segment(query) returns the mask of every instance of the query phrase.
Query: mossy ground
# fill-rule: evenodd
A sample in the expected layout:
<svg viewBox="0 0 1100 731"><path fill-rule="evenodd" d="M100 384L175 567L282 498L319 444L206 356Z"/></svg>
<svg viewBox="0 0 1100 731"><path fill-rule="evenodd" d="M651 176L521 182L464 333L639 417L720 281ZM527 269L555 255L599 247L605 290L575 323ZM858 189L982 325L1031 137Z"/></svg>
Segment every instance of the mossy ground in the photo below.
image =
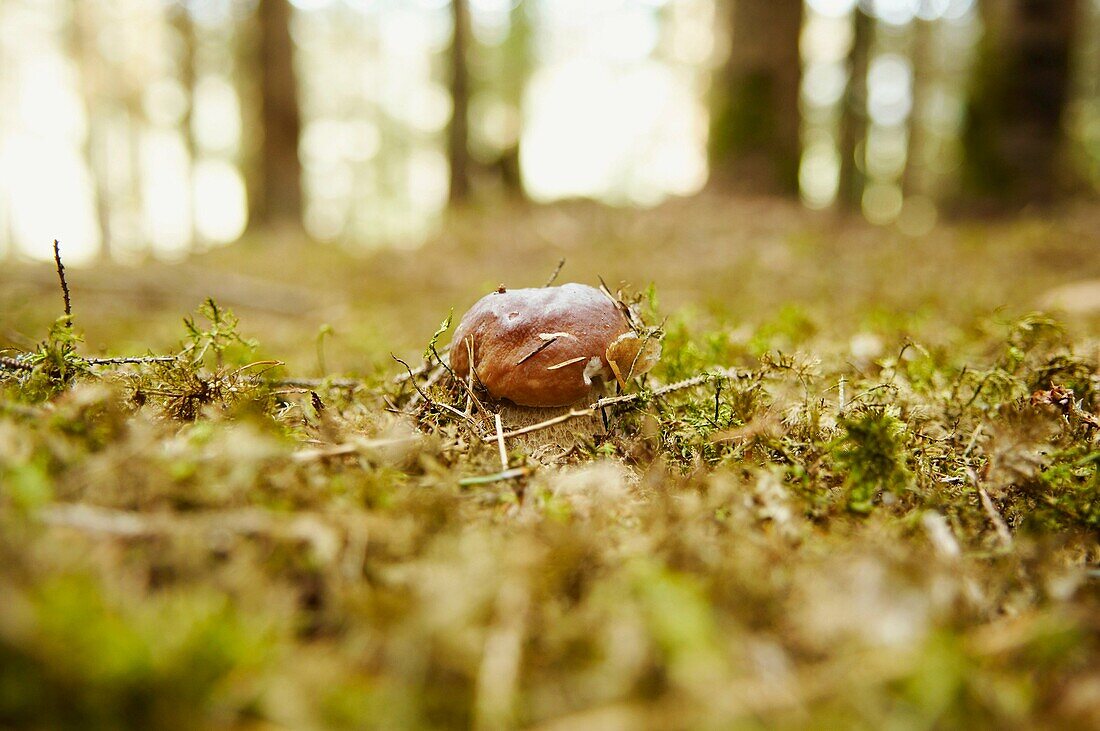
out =
<svg viewBox="0 0 1100 731"><path fill-rule="evenodd" d="M70 269L74 328L64 325L53 266L12 268L0 273L0 344L27 366L0 372L0 726L41 728L442 728L1081 727L1100 724L1100 428L1098 317L1039 312L1057 285L1100 276L1100 211L1082 208L1053 218L957 225L917 240L765 201L702 199L641 213L579 205L465 214L424 249L349 257L329 248L256 240L178 265ZM441 319L498 285L541 285L562 256L568 261L559 281L631 281L653 319L664 319L664 358L642 390L723 367L736 370L690 389L607 409L605 422L565 455L512 442L509 467L526 468L517 480L478 481L502 470L496 445L478 440L473 425L395 385L393 353L415 365ZM150 353L179 355L164 364L96 365L86 358ZM465 396L440 382L427 395L462 410ZM358 379L294 385L294 378Z"/></svg>

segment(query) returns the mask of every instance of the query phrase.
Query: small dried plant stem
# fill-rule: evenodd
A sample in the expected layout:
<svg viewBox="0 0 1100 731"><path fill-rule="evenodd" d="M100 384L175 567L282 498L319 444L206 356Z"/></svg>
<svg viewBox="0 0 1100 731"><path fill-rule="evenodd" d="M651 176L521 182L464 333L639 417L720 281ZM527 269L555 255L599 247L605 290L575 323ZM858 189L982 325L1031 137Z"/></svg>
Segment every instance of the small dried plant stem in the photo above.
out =
<svg viewBox="0 0 1100 731"><path fill-rule="evenodd" d="M95 357L82 359L89 365L98 366L133 364L162 363L174 362L178 360L178 356L165 355L161 356L156 356L114 357Z"/></svg>
<svg viewBox="0 0 1100 731"><path fill-rule="evenodd" d="M363 440L359 442L325 446L320 448L301 450L293 453L290 458L296 462L307 462L327 458L362 454L370 450L383 449L388 447L416 442L423 438L418 434L413 436L383 439Z"/></svg>
<svg viewBox="0 0 1100 731"><path fill-rule="evenodd" d="M467 351L468 357L467 361L469 369L467 376L467 390L466 413L472 413L473 404L475 400L473 390L473 381L475 374L476 366L475 366L472 342L470 338L466 338L464 342ZM482 408L479 402L477 407Z"/></svg>
<svg viewBox="0 0 1100 731"><path fill-rule="evenodd" d="M554 283L562 270L567 260L563 257L559 261L555 269L550 277L547 281L543 286L544 288L549 287Z"/></svg>
<svg viewBox="0 0 1100 731"><path fill-rule="evenodd" d="M502 471L507 471L509 467L507 451L505 444L505 440L500 413L496 413L494 417L496 433L496 437L501 464Z"/></svg>
<svg viewBox="0 0 1100 731"><path fill-rule="evenodd" d="M644 394L633 393L614 397L601 399L591 405L573 410L547 420L502 433L503 438L511 438L542 430L573 419L591 415L609 406L638 401ZM736 377L736 370L731 368L708 372L660 387L651 392L651 397L655 398L703 384L715 376L721 376L729 378ZM485 442L493 441L496 436L482 437Z"/></svg>
<svg viewBox="0 0 1100 731"><path fill-rule="evenodd" d="M988 493L982 485L980 479L974 469L969 469L969 476L979 496L982 506L994 528L1003 549L1009 552L1013 547L1013 539L1010 531L1002 516L997 509Z"/></svg>
<svg viewBox="0 0 1100 731"><path fill-rule="evenodd" d="M984 421L976 427L962 454L962 459L966 459L974 448L982 432L984 425Z"/></svg>
<svg viewBox="0 0 1100 731"><path fill-rule="evenodd" d="M341 389L348 389L353 390L364 385L364 381L357 379L338 379L316 378L286 378L269 381L273 385L311 389L326 386Z"/></svg>
<svg viewBox="0 0 1100 731"><path fill-rule="evenodd" d="M415 378L411 378L412 382L417 391L417 394L429 405L450 413L456 416L470 425L476 437L483 440L485 439L482 430L477 422L469 415L447 404L432 401L416 382ZM391 357L397 362L402 365L411 373L412 370L407 363L391 353Z"/></svg>
<svg viewBox="0 0 1100 731"><path fill-rule="evenodd" d="M0 368L3 368L11 370L18 370L29 371L33 370L34 366L14 358L4 356L0 356Z"/></svg>
<svg viewBox="0 0 1100 731"><path fill-rule="evenodd" d="M414 378L413 371L409 365L409 364L395 355L391 354L393 360L402 365L407 371L410 377L406 380L410 380L418 395L426 401L431 402L424 391Z"/></svg>
<svg viewBox="0 0 1100 731"><path fill-rule="evenodd" d="M408 368L406 372L394 377L393 382L394 385L400 385L411 379L414 379L422 375L439 368L434 366L429 359L420 366L416 368ZM450 344L439 349L438 353L441 363L445 359L451 348Z"/></svg>
<svg viewBox="0 0 1100 731"><path fill-rule="evenodd" d="M72 315L70 293L65 274L64 266L60 255L59 246L59 242L56 238L53 242L53 251L56 268L62 290L64 305L64 312L66 319L66 326L72 328Z"/></svg>
<svg viewBox="0 0 1100 731"><path fill-rule="evenodd" d="M988 515L1003 546L1007 550L1011 550L1013 546L1013 540L1010 532L1003 518L997 510L987 492L981 485L977 485L977 489L984 509Z"/></svg>
<svg viewBox="0 0 1100 731"><path fill-rule="evenodd" d="M410 399L408 406L415 406L422 399L426 400L426 390L437 383L446 371L442 365L438 365L429 375L422 388L416 385L416 380L412 381L417 390Z"/></svg>

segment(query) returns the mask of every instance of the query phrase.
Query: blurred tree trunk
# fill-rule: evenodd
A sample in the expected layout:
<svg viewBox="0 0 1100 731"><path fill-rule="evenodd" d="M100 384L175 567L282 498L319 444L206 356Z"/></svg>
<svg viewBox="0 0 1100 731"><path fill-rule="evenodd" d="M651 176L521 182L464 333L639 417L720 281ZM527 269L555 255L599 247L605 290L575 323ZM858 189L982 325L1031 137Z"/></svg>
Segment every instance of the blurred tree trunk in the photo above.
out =
<svg viewBox="0 0 1100 731"><path fill-rule="evenodd" d="M172 24L179 37L180 45L178 61L179 82L183 89L186 99L185 109L180 123L183 140L187 151L187 188L188 192L187 207L188 220L192 249L197 250L202 242L197 223L195 199L195 180L194 171L199 159L199 148L194 132L194 109L195 103L197 40L195 24L188 5L183 4L173 7L170 11Z"/></svg>
<svg viewBox="0 0 1100 731"><path fill-rule="evenodd" d="M292 10L289 0L260 0L258 4L258 63L260 94L260 115L263 138L259 153L258 168L259 180L255 181L251 209L251 225L262 227L277 225L301 226L302 215L301 168L298 152L301 125L296 76L293 61L294 50L290 29Z"/></svg>
<svg viewBox="0 0 1100 731"><path fill-rule="evenodd" d="M498 171L504 193L510 197L520 199L524 197L520 159L520 141L522 134L523 97L533 64L532 45L531 5L520 1L510 11L510 28L502 49L503 55L502 62L501 85L504 96L516 115L514 138L504 147L494 165Z"/></svg>
<svg viewBox="0 0 1100 731"><path fill-rule="evenodd" d="M840 164L837 202L843 209L860 210L865 182L865 145L867 133L867 78L870 49L873 37L874 20L857 5L853 12L853 39L847 62L849 79L842 103L839 148Z"/></svg>
<svg viewBox="0 0 1100 731"><path fill-rule="evenodd" d="M1078 0L982 0L981 9L985 31L978 50L963 133L962 193L965 199L1005 205L1052 202L1068 191L1076 183L1067 153L1063 118L1070 89L1071 55L1079 8Z"/></svg>
<svg viewBox="0 0 1100 731"><path fill-rule="evenodd" d="M788 195L797 195L800 145L799 89L801 74L799 43L802 21L802 0L733 0L729 4L730 56L716 83L716 101L711 124L710 153L713 184L723 188Z"/></svg>
<svg viewBox="0 0 1100 731"><path fill-rule="evenodd" d="M77 62L81 95L87 119L87 125L83 147L83 153L92 183L97 225L101 242L99 254L104 259L111 257L113 239L110 212L111 201L110 168L106 153L106 132L102 106L102 70L104 62L95 49L96 27L92 9L87 2L71 0L71 22L69 38L73 57Z"/></svg>
<svg viewBox="0 0 1100 731"><path fill-rule="evenodd" d="M913 22L913 37L911 54L913 73L913 89L912 108L909 118L908 148L905 167L902 176L902 188L904 196L928 195L933 191L932 180L933 174L926 108L928 104L935 74L934 39L934 27L932 22L917 18Z"/></svg>
<svg viewBox="0 0 1100 731"><path fill-rule="evenodd" d="M450 50L451 64L450 88L453 110L448 132L448 157L450 168L449 201L454 204L466 201L470 195L470 166L468 116L470 91L467 52L470 35L470 13L467 0L452 0L453 36Z"/></svg>

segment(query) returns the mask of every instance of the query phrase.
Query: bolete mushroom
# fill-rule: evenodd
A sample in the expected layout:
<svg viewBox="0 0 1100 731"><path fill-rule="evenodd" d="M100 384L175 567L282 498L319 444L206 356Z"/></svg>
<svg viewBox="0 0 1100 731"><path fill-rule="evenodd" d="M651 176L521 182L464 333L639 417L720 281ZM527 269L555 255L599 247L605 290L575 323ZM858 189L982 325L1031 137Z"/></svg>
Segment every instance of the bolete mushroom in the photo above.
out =
<svg viewBox="0 0 1100 731"><path fill-rule="evenodd" d="M660 356L660 344L655 338L637 336L619 304L599 289L573 282L562 286L508 290L503 287L477 301L463 317L455 331L450 362L456 377L468 379L472 363L474 377L493 398L531 407L561 407L592 398L601 384L616 379L622 383L651 369Z"/></svg>

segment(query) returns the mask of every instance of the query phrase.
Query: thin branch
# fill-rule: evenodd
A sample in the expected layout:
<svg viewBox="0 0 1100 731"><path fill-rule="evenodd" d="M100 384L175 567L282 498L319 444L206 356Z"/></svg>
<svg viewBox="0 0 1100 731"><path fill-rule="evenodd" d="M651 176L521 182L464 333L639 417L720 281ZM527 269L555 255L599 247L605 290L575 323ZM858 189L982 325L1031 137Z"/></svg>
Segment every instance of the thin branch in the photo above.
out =
<svg viewBox="0 0 1100 731"><path fill-rule="evenodd" d="M435 368L429 359L420 366L414 369L409 368L407 372L394 377L393 382L394 385L400 385L411 379L415 378ZM450 344L438 350L437 356L446 356L449 352L451 348Z"/></svg>
<svg viewBox="0 0 1100 731"><path fill-rule="evenodd" d="M609 406L634 402L647 397L646 393L634 393L614 397L601 399L586 407L575 409L547 420L502 433L503 438L511 438L538 431L566 422L572 419L591 415ZM649 398L656 398L705 383L716 376L723 376L728 378L737 377L736 369L729 368L705 373L658 388L648 394ZM498 437L492 436L483 437L484 442L491 442Z"/></svg>
<svg viewBox="0 0 1100 731"><path fill-rule="evenodd" d="M365 381L358 379L303 378L285 378L272 380L270 385L305 388L309 389L328 386L328 387L353 390L365 385Z"/></svg>
<svg viewBox="0 0 1100 731"><path fill-rule="evenodd" d="M552 274L546 283L542 287L550 287L556 280L565 264L566 260L563 256L560 260Z"/></svg>
<svg viewBox="0 0 1100 731"><path fill-rule="evenodd" d="M18 359L5 356L0 356L0 368L5 368L11 370L33 371L34 366L28 363L18 360Z"/></svg>
<svg viewBox="0 0 1100 731"><path fill-rule="evenodd" d="M410 380L420 397L430 402L430 400L415 379L415 376L413 370L408 363L391 353L391 358L403 366L408 371L408 378L405 380Z"/></svg>
<svg viewBox="0 0 1100 731"><path fill-rule="evenodd" d="M356 442L329 446L316 449L307 449L294 452L290 457L296 462L308 462L320 459L340 456L357 455L367 450L377 449L420 441L423 437L418 434L411 436L385 439L363 440Z"/></svg>
<svg viewBox="0 0 1100 731"><path fill-rule="evenodd" d="M466 347L468 361L467 386L467 400L465 410L466 413L471 413L473 408L474 401L473 386L473 380L475 376L476 370L473 351L472 338L464 338L463 341ZM479 408L482 406L478 403Z"/></svg>
<svg viewBox="0 0 1100 731"><path fill-rule="evenodd" d="M984 422L980 422L975 429L962 454L961 457L964 461L968 457L976 444L983 430Z"/></svg>
<svg viewBox="0 0 1100 731"><path fill-rule="evenodd" d="M458 484L462 486L485 484L516 478L525 477L531 473L530 467L518 467L490 475L469 477L461 479Z"/></svg>
<svg viewBox="0 0 1100 731"><path fill-rule="evenodd" d="M979 477L973 469L969 469L968 472L972 482L978 492L982 506L990 520L1004 549L1010 551L1013 547L1013 539L1010 531L1002 516L992 501L988 493L981 484Z"/></svg>
<svg viewBox="0 0 1100 731"><path fill-rule="evenodd" d="M85 363L92 366L111 365L156 363L162 363L173 362L179 359L178 356L136 356L134 357L95 357L82 359Z"/></svg>
<svg viewBox="0 0 1100 731"><path fill-rule="evenodd" d="M479 425L470 415L462 412L455 408L443 403L432 401L415 380L415 377L410 377L418 395L429 405L451 413L469 424L477 437L484 440L485 438ZM391 353L391 357L406 368L411 375L412 370L407 363Z"/></svg>
<svg viewBox="0 0 1100 731"><path fill-rule="evenodd" d="M40 417L47 413L46 409L19 403L4 401L0 401L0 414L11 414L17 416L33 418Z"/></svg>
<svg viewBox="0 0 1100 731"><path fill-rule="evenodd" d="M547 338L539 345L516 362L517 366L522 364L531 358L540 353L558 340L556 336L551 338Z"/></svg>
<svg viewBox="0 0 1100 731"><path fill-rule="evenodd" d="M418 398L425 398L425 390L437 383L446 371L444 369L442 365L438 365L430 374L422 389L417 387L417 393L414 394L407 405L414 406L418 403Z"/></svg>
<svg viewBox="0 0 1100 731"><path fill-rule="evenodd" d="M57 273L59 278L62 290L64 303L64 312L66 319L66 326L72 328L72 317L70 293L65 274L64 266L60 255L59 246L59 241L55 239L53 243L54 261L55 259Z"/></svg>
<svg viewBox="0 0 1100 731"><path fill-rule="evenodd" d="M502 471L507 471L509 467L501 417L499 412L494 415L496 434L496 438L499 450L499 454L502 467Z"/></svg>

